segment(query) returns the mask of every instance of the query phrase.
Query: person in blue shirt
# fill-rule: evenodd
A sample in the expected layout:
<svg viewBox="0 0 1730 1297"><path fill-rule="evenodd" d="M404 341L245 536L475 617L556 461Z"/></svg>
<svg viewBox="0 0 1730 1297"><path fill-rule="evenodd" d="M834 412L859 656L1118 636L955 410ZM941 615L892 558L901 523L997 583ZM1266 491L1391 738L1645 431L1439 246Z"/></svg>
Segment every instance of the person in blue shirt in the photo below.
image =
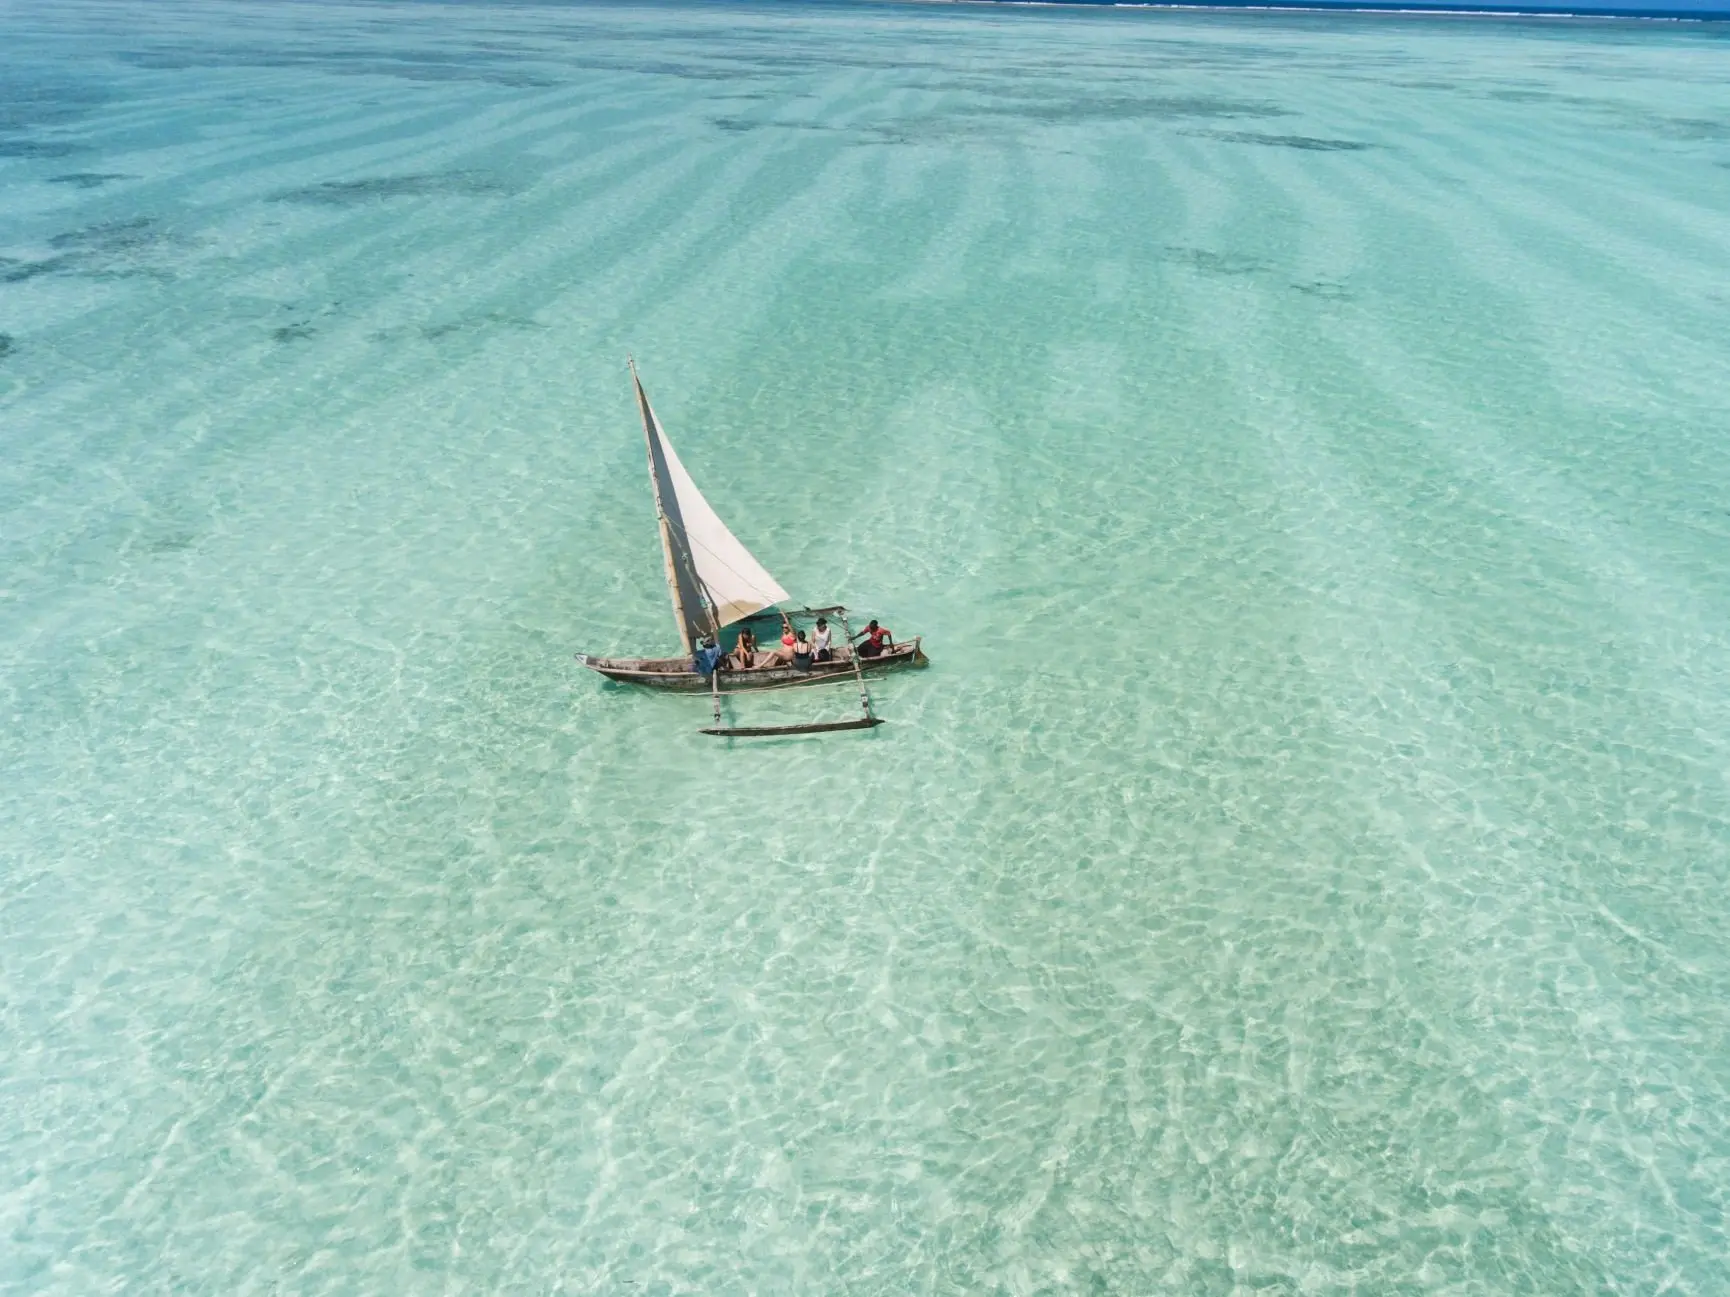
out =
<svg viewBox="0 0 1730 1297"><path fill-rule="evenodd" d="M721 657L721 652L714 638L706 635L702 638L699 648L694 652L693 665L697 673L706 678L716 670Z"/></svg>

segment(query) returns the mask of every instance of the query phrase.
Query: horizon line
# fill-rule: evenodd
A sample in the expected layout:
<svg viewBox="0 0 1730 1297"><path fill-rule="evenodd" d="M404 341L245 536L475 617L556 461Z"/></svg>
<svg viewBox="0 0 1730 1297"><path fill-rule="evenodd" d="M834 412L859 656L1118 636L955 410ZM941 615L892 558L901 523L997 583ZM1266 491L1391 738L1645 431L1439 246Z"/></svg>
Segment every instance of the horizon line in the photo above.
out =
<svg viewBox="0 0 1730 1297"><path fill-rule="evenodd" d="M1391 5L1384 0L1250 0L1238 4L1227 0L885 0L890 3L1003 7L1187 10L1229 12L1348 13L1387 16L1429 16L1622 21L1687 22L1712 23L1730 21L1730 10L1633 9L1618 7L1589 8L1505 6L1477 4L1419 3Z"/></svg>

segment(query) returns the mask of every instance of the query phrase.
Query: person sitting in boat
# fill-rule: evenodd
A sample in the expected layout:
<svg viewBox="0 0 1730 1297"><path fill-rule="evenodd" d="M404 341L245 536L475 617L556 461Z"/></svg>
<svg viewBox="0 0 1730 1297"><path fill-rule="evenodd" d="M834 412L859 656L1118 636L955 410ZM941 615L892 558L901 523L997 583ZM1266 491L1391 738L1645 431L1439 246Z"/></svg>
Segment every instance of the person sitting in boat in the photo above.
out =
<svg viewBox="0 0 1730 1297"><path fill-rule="evenodd" d="M780 647L775 654L776 664L791 664L795 655L794 647L796 642L794 630L791 621L783 614L783 632L780 643Z"/></svg>
<svg viewBox="0 0 1730 1297"><path fill-rule="evenodd" d="M803 671L810 671L813 660L813 651L804 630L800 629L795 632L795 638L792 661L795 669Z"/></svg>
<svg viewBox="0 0 1730 1297"><path fill-rule="evenodd" d="M831 632L825 617L820 617L816 621L814 634L812 638L813 658L815 662L827 662L833 659Z"/></svg>
<svg viewBox="0 0 1730 1297"><path fill-rule="evenodd" d="M872 618L864 631L854 638L862 639L857 648L858 655L862 658L874 658L881 655L885 650L885 641L890 649L894 647L893 636L887 629L879 626L877 620Z"/></svg>
<svg viewBox="0 0 1730 1297"><path fill-rule="evenodd" d="M754 635L748 626L740 629L735 648L734 659L737 669L746 670L754 667L758 650Z"/></svg>

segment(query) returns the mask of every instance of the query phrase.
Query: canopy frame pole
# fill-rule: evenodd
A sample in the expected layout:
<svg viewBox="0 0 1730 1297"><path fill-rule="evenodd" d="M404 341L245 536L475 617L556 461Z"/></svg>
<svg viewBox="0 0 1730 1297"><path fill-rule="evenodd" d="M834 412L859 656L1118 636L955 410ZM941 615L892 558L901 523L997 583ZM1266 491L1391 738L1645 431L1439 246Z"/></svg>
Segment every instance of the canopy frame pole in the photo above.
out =
<svg viewBox="0 0 1730 1297"><path fill-rule="evenodd" d="M852 667L859 687L862 713L866 720L874 720L870 698L849 625L844 609L836 608L836 613L842 625Z"/></svg>

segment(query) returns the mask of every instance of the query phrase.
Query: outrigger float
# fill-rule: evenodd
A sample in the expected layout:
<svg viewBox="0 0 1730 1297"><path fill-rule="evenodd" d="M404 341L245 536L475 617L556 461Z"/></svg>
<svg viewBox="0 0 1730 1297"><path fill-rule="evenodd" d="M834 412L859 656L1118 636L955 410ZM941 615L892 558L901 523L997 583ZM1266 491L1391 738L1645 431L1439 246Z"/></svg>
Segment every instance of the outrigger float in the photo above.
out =
<svg viewBox="0 0 1730 1297"><path fill-rule="evenodd" d="M726 527L696 487L661 428L631 360L630 369L643 425L669 589L683 656L654 658L577 655L577 661L613 681L663 690L711 694L714 723L700 732L729 737L758 737L872 728L884 722L874 714L865 676L903 667L928 665L919 638L887 646L875 657L856 652L846 610L842 605L784 610L790 596ZM772 726L727 726L722 723L720 694L800 687L851 680L858 686L860 715L855 719ZM840 622L841 631L827 660L796 666L774 652L757 652L748 666L734 662L739 632L756 622L779 629L784 622L806 630L819 617ZM776 644L778 634L763 637Z"/></svg>

